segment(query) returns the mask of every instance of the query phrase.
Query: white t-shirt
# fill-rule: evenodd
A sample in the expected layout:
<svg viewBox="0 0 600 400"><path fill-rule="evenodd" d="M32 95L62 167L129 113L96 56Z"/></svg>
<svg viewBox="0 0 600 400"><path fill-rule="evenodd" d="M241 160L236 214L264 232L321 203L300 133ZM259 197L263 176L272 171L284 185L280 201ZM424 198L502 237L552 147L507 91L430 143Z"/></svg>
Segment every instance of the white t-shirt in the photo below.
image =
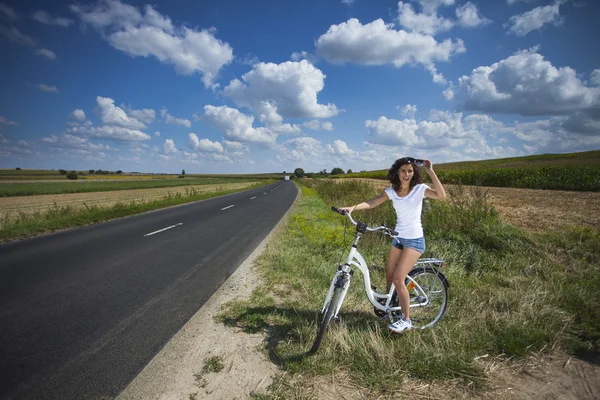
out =
<svg viewBox="0 0 600 400"><path fill-rule="evenodd" d="M399 197L391 186L384 191L392 201L397 217L397 224L395 229L398 233L398 237L406 239L416 239L424 236L421 220L422 206L425 195L425 191L430 187L425 184L419 184L414 186L408 195L404 197Z"/></svg>

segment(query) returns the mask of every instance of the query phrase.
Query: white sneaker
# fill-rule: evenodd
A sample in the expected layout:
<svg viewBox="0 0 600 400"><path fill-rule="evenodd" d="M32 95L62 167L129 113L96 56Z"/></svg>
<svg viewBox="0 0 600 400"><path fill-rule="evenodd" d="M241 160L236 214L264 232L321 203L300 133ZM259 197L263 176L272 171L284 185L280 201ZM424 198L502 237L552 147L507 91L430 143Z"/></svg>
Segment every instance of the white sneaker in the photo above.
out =
<svg viewBox="0 0 600 400"><path fill-rule="evenodd" d="M392 332L397 333L402 333L404 332L412 329L412 325L411 320L407 321L403 318L402 318L397 321L389 325L389 327L388 327Z"/></svg>

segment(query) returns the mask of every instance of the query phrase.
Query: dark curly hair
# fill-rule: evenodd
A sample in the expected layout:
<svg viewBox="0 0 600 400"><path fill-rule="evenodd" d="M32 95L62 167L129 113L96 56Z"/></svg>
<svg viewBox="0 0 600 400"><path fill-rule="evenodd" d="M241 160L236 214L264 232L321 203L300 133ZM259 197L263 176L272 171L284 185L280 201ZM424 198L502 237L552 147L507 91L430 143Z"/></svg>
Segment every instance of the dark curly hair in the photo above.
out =
<svg viewBox="0 0 600 400"><path fill-rule="evenodd" d="M409 187L411 189L416 185L422 183L422 178L419 169L414 163L414 159L404 157L396 160L389 170L387 175L387 179L391 182L392 186L395 191L399 190L401 186L399 177L398 172L401 166L408 164L413 165L414 174L410 182Z"/></svg>

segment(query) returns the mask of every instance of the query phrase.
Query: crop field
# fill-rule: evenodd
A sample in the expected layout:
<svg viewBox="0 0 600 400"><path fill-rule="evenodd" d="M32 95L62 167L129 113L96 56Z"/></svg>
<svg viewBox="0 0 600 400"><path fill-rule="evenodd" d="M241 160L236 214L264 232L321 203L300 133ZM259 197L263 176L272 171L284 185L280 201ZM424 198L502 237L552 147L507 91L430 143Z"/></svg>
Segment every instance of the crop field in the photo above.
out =
<svg viewBox="0 0 600 400"><path fill-rule="evenodd" d="M493 160L440 164L436 164L434 168L440 180L446 184L458 184L503 187L579 191L600 191L600 151L591 151L579 153L544 155ZM387 170L376 170L337 176L339 178L347 177L380 179L387 180Z"/></svg>

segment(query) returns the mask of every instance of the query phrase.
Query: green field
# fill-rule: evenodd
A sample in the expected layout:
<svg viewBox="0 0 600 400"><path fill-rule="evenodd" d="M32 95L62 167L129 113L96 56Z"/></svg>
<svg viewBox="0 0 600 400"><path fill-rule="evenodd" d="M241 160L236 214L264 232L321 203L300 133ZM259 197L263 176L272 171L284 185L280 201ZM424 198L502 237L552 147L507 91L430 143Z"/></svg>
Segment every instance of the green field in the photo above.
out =
<svg viewBox="0 0 600 400"><path fill-rule="evenodd" d="M25 196L29 196L51 194L60 194L125 190L158 188L187 186L231 183L240 182L240 177L212 177L198 178L189 176L184 179L150 179L97 181L98 180L66 180L63 182L16 182L0 183L0 197ZM258 181L259 179L245 178L245 180L252 181Z"/></svg>
<svg viewBox="0 0 600 400"><path fill-rule="evenodd" d="M376 195L375 189L367 183L352 181L336 183L314 179L301 181L302 195L281 232L268 246L256 263L263 282L250 299L233 301L218 315L221 322L249 333L264 332L266 353L283 368L284 384L279 379L264 393L255 398L318 398L310 392L313 382L351 382L364 398L402 398L407 395L412 398L469 398L481 395L489 388L488 371L501 363L517 370L524 361L548 354L559 348L577 357L600 362L600 231L582 227L544 234L534 234L505 223L488 203L484 192L469 194L457 189L450 194L448 201L431 201L431 208L424 211L423 222L427 240L427 250L423 257L438 257L445 261L444 273L450 281L449 306L446 314L433 329L410 332L400 336L387 332L387 322L378 320L365 296L361 275L357 272L340 313L340 320L331 325L318 352L313 355L308 354L317 330L317 316L337 265L344 260L352 240L354 227L343 217L330 211L330 207L353 204ZM390 240L378 233L367 233L358 246L367 261L375 287L385 285L385 266ZM376 209L352 213L354 218L370 225L394 225L395 213L388 201ZM431 382L442 388L448 385L443 397L429 391Z"/></svg>
<svg viewBox="0 0 600 400"><path fill-rule="evenodd" d="M577 153L539 155L515 158L435 164L434 170L443 183L504 187L540 189L584 191L600 191L600 151L590 151ZM346 177L381 179L387 179L387 169L335 176L339 178Z"/></svg>

